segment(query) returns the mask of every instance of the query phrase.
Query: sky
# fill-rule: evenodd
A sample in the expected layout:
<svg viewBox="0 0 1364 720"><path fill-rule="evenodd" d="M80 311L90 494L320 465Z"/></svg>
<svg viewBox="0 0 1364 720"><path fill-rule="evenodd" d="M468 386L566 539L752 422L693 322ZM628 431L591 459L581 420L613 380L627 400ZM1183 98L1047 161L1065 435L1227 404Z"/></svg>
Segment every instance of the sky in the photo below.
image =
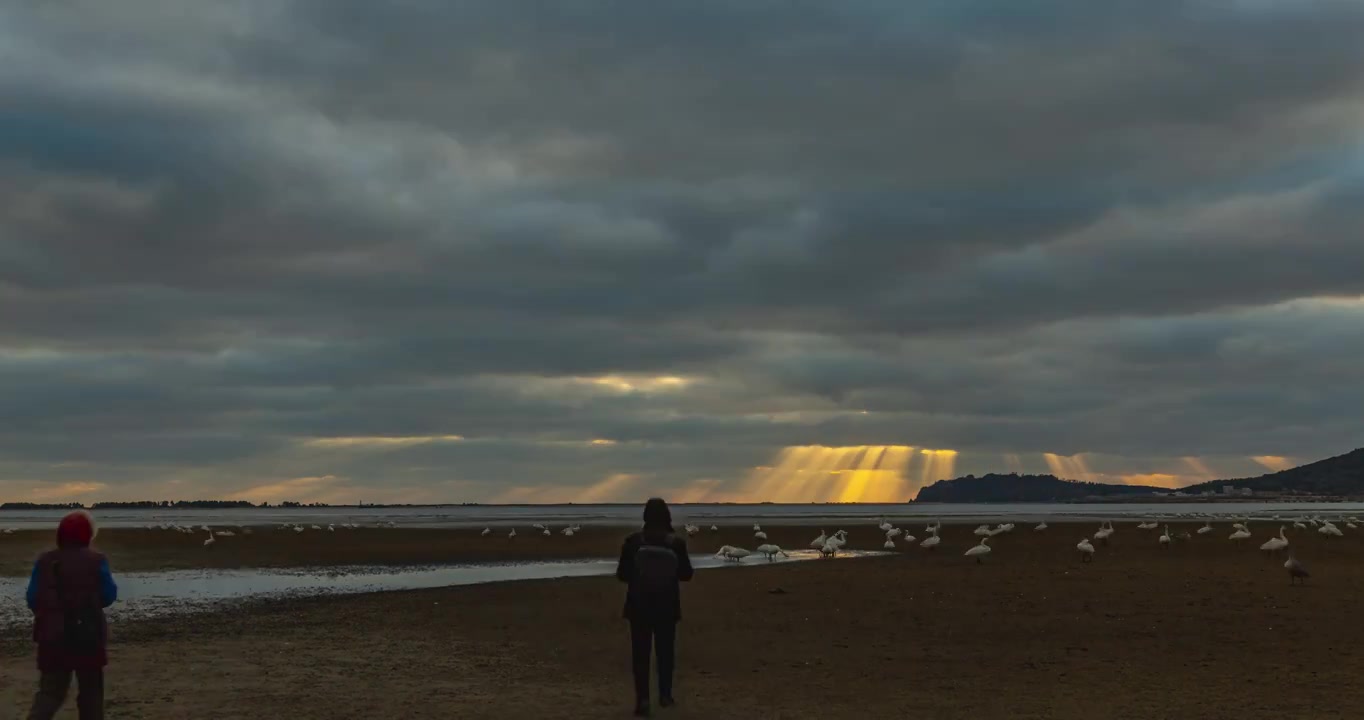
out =
<svg viewBox="0 0 1364 720"><path fill-rule="evenodd" d="M0 4L0 501L228 498L338 502L634 502L656 493L675 501L907 500L922 483L971 472L1054 472L1070 478L1171 485L1264 473L1356 448L1364 428L1364 4L1350 0L1067 1L587 0L575 3L327 0L74 0Z"/></svg>

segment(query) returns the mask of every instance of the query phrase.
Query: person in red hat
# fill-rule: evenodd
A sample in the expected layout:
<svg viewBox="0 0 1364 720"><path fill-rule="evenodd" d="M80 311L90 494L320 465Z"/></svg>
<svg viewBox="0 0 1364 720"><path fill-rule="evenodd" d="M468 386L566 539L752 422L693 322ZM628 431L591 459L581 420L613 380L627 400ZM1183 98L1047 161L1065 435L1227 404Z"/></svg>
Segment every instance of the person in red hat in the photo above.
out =
<svg viewBox="0 0 1364 720"><path fill-rule="evenodd" d="M107 627L103 609L117 600L117 589L106 557L89 547L97 531L93 520L86 511L75 511L63 517L57 528L57 548L41 555L35 563L27 590L27 604L34 614L33 638L37 646L37 663L40 674L39 687L29 714L29 720L47 720L53 717L64 702L74 673L78 683L77 709L80 720L101 720L103 716L103 669L107 663Z"/></svg>

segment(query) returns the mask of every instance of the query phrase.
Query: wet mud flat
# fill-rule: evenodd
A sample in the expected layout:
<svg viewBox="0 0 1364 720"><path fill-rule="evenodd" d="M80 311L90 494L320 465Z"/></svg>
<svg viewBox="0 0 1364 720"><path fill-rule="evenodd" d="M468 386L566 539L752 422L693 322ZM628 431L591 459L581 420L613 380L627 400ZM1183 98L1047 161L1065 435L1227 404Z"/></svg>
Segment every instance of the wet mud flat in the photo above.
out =
<svg viewBox="0 0 1364 720"><path fill-rule="evenodd" d="M1280 559L1256 551L1271 529L1254 523L1250 545L1228 542L1229 526L1164 550L1150 532L1120 522L1110 545L1101 546L1093 563L1080 564L1073 545L1093 527L1054 525L1045 534L1019 531L995 538L991 555L980 566L961 555L976 539L969 528L948 528L940 552L912 551L844 562L794 562L729 571L703 570L684 592L684 618L679 641L678 718L852 718L879 717L991 718L1194 717L1352 718L1364 716L1364 688L1356 679L1364 657L1364 624L1357 622L1357 599L1364 591L1364 538L1347 530L1341 539L1288 529L1292 546L1314 574L1307 587L1290 587ZM620 585L611 577L574 577L428 589L248 602L217 612L122 622L115 627L109 681L111 718L332 718L337 717L626 718L630 691ZM34 677L26 633L7 631L0 647L0 717L20 716ZM874 528L850 527L850 545L880 539Z"/></svg>

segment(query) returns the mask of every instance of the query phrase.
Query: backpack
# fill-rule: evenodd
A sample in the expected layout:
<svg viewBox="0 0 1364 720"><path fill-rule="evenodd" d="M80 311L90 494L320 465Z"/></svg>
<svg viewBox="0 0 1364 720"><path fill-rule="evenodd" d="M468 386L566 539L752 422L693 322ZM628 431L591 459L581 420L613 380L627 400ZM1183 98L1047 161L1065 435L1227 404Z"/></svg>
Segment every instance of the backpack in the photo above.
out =
<svg viewBox="0 0 1364 720"><path fill-rule="evenodd" d="M666 537L665 544L658 544L645 542L635 551L635 570L634 587L645 593L662 593L674 589L678 582L679 559L671 546L672 535Z"/></svg>
<svg viewBox="0 0 1364 720"><path fill-rule="evenodd" d="M98 608L91 605L85 605L81 607L63 610L62 645L66 651L75 655L90 655L95 653L98 649L102 634ZM65 605L66 601L63 590L61 562L53 562L52 569L54 575L56 594L59 602Z"/></svg>

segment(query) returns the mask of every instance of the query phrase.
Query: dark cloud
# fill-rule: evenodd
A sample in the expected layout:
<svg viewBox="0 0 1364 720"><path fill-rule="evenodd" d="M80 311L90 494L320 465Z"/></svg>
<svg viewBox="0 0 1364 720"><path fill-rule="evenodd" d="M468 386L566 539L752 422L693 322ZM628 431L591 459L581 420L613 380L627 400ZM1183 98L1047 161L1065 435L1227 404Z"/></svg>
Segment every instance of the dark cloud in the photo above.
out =
<svg viewBox="0 0 1364 720"><path fill-rule="evenodd" d="M488 3L241 2L166 11L154 2L31 4L0 10L0 40L9 48L0 81L0 410L0 466L9 482L95 482L129 488L186 477L207 494L299 477L341 477L350 488L405 487L396 497L498 497L504 487L589 486L612 474L640 475L661 489L740 477L788 444L901 444L962 450L960 467L997 468L1002 453L1102 453L1145 473L1167 458L1268 454L1307 458L1355 445L1364 380L1351 366L1364 317L1364 295L1358 110L1364 106L1364 10L1353 2L955 3L908 6L888 2ZM464 442L316 447L312 438L447 436Z"/></svg>

